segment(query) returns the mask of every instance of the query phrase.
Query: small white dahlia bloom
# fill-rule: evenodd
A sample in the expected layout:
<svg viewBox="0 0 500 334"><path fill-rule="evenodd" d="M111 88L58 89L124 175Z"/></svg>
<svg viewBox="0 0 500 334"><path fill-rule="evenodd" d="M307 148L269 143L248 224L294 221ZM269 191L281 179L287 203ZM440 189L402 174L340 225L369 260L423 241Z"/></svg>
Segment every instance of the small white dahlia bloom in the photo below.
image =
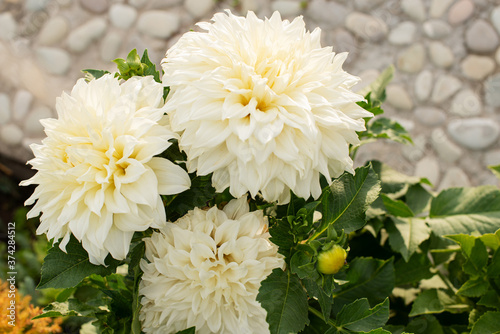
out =
<svg viewBox="0 0 500 334"><path fill-rule="evenodd" d="M200 176L214 172L212 181L217 191L221 192L228 187L232 196L239 197L249 191L253 197L260 191L266 201L289 202L289 189L302 198L319 197L321 190L319 181L320 173L327 178L336 177L346 171L353 173L353 163L349 155L349 144L358 145L359 141L356 131L365 130L363 118L374 116L356 104L364 98L349 90L359 80L342 69L347 53L334 54L331 47L320 47L320 28L307 32L302 16L290 21L282 21L279 13L275 12L270 19L259 20L252 11L245 17L234 16L230 11L214 15L213 23L203 22L197 25L207 32L187 32L167 53L161 64L164 71L163 83L171 89L166 103L172 129L181 133L180 146L187 154L189 172L196 171Z"/></svg>
<svg viewBox="0 0 500 334"><path fill-rule="evenodd" d="M196 332L202 334L232 334L269 333L266 317L267 313L256 299L261 282L276 268L284 268L283 256L277 252L277 246L269 241L267 220L262 211L249 212L249 207L245 196L237 200L232 200L221 210L214 206L207 211L196 208L175 222L169 224L146 240L146 257L148 261L142 260L141 267L144 271L138 292L143 295L140 319L145 333L165 334L173 333L196 325Z"/></svg>
<svg viewBox="0 0 500 334"><path fill-rule="evenodd" d="M72 233L88 252L91 264L102 264L109 253L116 259L125 259L134 232L163 226L167 220L160 194L175 194L190 188L190 178L183 169L166 159L154 156L162 152L172 144L168 141L177 135L161 123L168 120L164 115L163 86L155 82L152 77L134 77L122 84L110 74L86 83L83 78L78 81L69 95L65 93L57 99L56 106L58 118L41 120L47 136L40 145L36 144L31 145L35 158L28 162L38 171L31 179L21 182L21 185L38 184L33 194L26 202L27 206L36 202L27 217L35 217L42 213L37 233L47 235L48 239L61 240L60 247L64 251Z"/></svg>

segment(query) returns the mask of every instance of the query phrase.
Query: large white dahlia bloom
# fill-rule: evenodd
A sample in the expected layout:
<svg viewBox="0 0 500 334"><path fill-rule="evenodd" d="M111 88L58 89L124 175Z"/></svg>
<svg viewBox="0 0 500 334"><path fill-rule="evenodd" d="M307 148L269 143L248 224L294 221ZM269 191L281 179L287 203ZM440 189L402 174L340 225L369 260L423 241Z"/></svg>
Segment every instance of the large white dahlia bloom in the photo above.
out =
<svg viewBox="0 0 500 334"><path fill-rule="evenodd" d="M283 257L277 253L277 246L270 242L267 230L267 220L262 211L249 212L246 196L236 200L232 200L221 210L214 206L207 211L196 208L189 212L175 223L167 223L166 227L146 240L146 256L148 261L142 260L141 267L144 272L138 291L143 296L140 316L144 332L159 334L173 333L196 325L196 332L202 334L232 334L269 333L265 310L256 299L261 282L276 268L282 268L284 264Z"/></svg>
<svg viewBox="0 0 500 334"><path fill-rule="evenodd" d="M87 83L80 78L69 95L65 93L57 99L56 106L58 118L41 120L47 136L40 145L34 143L31 147L36 157L28 162L38 171L31 179L24 181L20 185L38 184L35 191L25 204L36 203L27 216L34 217L42 213L37 233L46 233L48 239L62 240L59 247L64 250L72 233L87 251L91 262L95 264L102 264L109 253L116 259L126 258L132 236L135 231L142 231L150 227L162 227L166 221L165 213L160 194L175 194L190 188L190 178L184 170L168 160L154 156L162 152L170 145L169 141L177 135L160 123L169 120L164 118L163 86L155 82L152 77L134 77L122 84L110 74Z"/></svg>
<svg viewBox="0 0 500 334"><path fill-rule="evenodd" d="M321 48L319 27L312 32L306 31L302 16L290 21L282 21L279 13L275 12L270 19L260 20L250 11L246 17L238 17L228 12L214 15L212 23L202 22L197 25L207 32L187 32L167 53L161 64L164 70L163 83L171 89L166 103L173 130L181 133L180 146L187 153L189 170L205 175L213 172L213 184L219 193L228 187L232 196L239 197L249 191L253 197L260 191L265 200L287 202L290 190L301 197L318 197L321 192L318 175L322 174L328 179L339 176L345 171L353 173L353 163L349 156L349 144L357 145L359 141L356 131L365 130L363 118L373 116L355 103L364 99L349 90L359 80L341 69L347 53L334 54L331 47Z"/></svg>

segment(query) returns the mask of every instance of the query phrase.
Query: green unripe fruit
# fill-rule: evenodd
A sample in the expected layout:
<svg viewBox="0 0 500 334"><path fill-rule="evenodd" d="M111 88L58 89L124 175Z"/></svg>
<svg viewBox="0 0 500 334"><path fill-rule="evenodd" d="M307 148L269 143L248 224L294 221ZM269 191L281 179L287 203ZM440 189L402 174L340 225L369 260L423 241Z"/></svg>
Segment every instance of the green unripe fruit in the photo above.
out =
<svg viewBox="0 0 500 334"><path fill-rule="evenodd" d="M317 266L318 271L324 274L335 274L344 266L347 255L345 250L339 245L335 245L330 249L322 252L318 255L318 259Z"/></svg>

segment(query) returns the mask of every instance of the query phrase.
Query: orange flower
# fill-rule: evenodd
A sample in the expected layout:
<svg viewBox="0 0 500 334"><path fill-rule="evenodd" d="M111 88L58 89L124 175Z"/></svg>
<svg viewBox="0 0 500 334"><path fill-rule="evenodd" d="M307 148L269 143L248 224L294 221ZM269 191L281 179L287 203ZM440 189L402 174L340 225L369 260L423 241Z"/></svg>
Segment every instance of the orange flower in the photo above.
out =
<svg viewBox="0 0 500 334"><path fill-rule="evenodd" d="M42 309L31 304L31 296L22 296L14 286L11 291L9 284L0 280L0 307L2 311L0 314L0 333L25 334L39 334L62 333L60 325L63 319L59 318L55 319L47 318L32 320L32 318L42 313Z"/></svg>

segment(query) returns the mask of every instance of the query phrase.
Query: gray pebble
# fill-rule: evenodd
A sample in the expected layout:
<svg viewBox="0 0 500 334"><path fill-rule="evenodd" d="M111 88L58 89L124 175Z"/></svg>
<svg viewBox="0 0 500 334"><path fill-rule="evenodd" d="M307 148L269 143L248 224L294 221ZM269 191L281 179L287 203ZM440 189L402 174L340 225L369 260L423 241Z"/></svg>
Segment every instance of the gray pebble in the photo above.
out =
<svg viewBox="0 0 500 334"><path fill-rule="evenodd" d="M462 146L474 150L482 150L488 147L496 141L500 133L500 126L495 122L490 119L484 118L468 118L466 119L461 119L453 120L449 123L447 128L449 133L453 140Z"/></svg>
<svg viewBox="0 0 500 334"><path fill-rule="evenodd" d="M123 29L127 29L131 27L137 17L137 10L131 6L118 3L112 5L109 11L109 18L111 22L115 27Z"/></svg>
<svg viewBox="0 0 500 334"><path fill-rule="evenodd" d="M42 28L37 38L38 42L42 45L51 46L56 44L63 40L67 36L69 29L69 25L67 19L61 16L56 16L49 19Z"/></svg>
<svg viewBox="0 0 500 334"><path fill-rule="evenodd" d="M425 22L423 25L423 30L427 37L437 40L442 39L450 34L452 30L450 26L445 22L441 20L439 20L433 19L435 20L430 20Z"/></svg>
<svg viewBox="0 0 500 334"><path fill-rule="evenodd" d="M63 75L67 73L70 67L71 62L71 58L67 51L59 48L47 47L38 47L35 51L38 61L47 73L57 75Z"/></svg>
<svg viewBox="0 0 500 334"><path fill-rule="evenodd" d="M141 14L138 20L137 27L140 32L146 35L157 38L165 39L171 36L175 31L179 29L180 22L178 16L172 13L164 11L158 10L153 10L151 11L147 11Z"/></svg>
<svg viewBox="0 0 500 334"><path fill-rule="evenodd" d="M450 188L455 187L468 187L471 185L468 177L463 170L457 167L452 167L448 170L447 170L440 184L438 189L439 191Z"/></svg>
<svg viewBox="0 0 500 334"><path fill-rule="evenodd" d="M433 83L433 77L432 72L428 70L423 70L425 71L420 72L416 78L415 83L415 94L418 100L422 101L426 101L429 97L432 89Z"/></svg>
<svg viewBox="0 0 500 334"><path fill-rule="evenodd" d="M426 54L424 46L420 43L416 43L399 53L397 59L397 67L402 71L410 73L416 73L421 71L425 63L426 58Z"/></svg>
<svg viewBox="0 0 500 334"><path fill-rule="evenodd" d="M457 93L454 98L451 107L451 112L456 115L466 117L476 116L480 114L482 110L482 105L481 101L479 97L475 92L470 89L464 89Z"/></svg>
<svg viewBox="0 0 500 334"><path fill-rule="evenodd" d="M28 112L31 106L33 100L33 96L30 92L21 89L17 91L14 97L13 102L13 118L16 120L22 120Z"/></svg>
<svg viewBox="0 0 500 334"><path fill-rule="evenodd" d="M470 28L466 31L465 35L465 39L467 47L471 50L475 52L484 53L493 51L497 48L499 44L499 40L498 36L493 27L489 23L481 19L474 22Z"/></svg>
<svg viewBox="0 0 500 334"><path fill-rule="evenodd" d="M440 172L439 167L439 163L434 157L428 156L420 160L416 165L414 174L415 176L427 178L433 185L437 185L439 181Z"/></svg>
<svg viewBox="0 0 500 334"><path fill-rule="evenodd" d="M93 13L97 13L98 14L103 13L108 10L109 6L109 1L107 0L80 0L79 2L81 7Z"/></svg>
<svg viewBox="0 0 500 334"><path fill-rule="evenodd" d="M437 78L432 95L432 101L435 103L441 103L454 95L462 86L462 82L455 77L451 75L446 74L442 74Z"/></svg>
<svg viewBox="0 0 500 334"><path fill-rule="evenodd" d="M484 84L485 98L487 104L494 107L500 107L500 74L495 74L486 80Z"/></svg>
<svg viewBox="0 0 500 334"><path fill-rule="evenodd" d="M457 25L469 19L473 13L475 7L473 2L469 0L460 0L451 7L448 16L448 21L453 25Z"/></svg>
<svg viewBox="0 0 500 334"><path fill-rule="evenodd" d="M479 81L484 79L492 73L493 73L495 66L495 61L489 57L485 56L473 55L469 55L461 62L460 66L463 74L468 78L472 80L477 80Z"/></svg>
<svg viewBox="0 0 500 334"><path fill-rule="evenodd" d="M369 15L363 13L357 12L351 12L347 17L345 23L347 29L351 31L357 36L364 39L369 41L376 42L380 41L385 38L388 32L388 28L385 22L379 19Z"/></svg>
<svg viewBox="0 0 500 334"><path fill-rule="evenodd" d="M421 107L417 107L414 112L415 119L420 123L424 125L431 126L438 126L444 123L446 119L446 114L440 109L433 107L428 107L425 106Z"/></svg>
<svg viewBox="0 0 500 334"><path fill-rule="evenodd" d="M402 0L401 5L403 12L413 19L419 22L423 22L426 18L426 13L425 6L422 0Z"/></svg>
<svg viewBox="0 0 500 334"><path fill-rule="evenodd" d="M389 34L388 39L389 43L396 45L409 45L414 41L417 30L417 25L410 21L404 21L391 30Z"/></svg>
<svg viewBox="0 0 500 334"><path fill-rule="evenodd" d="M436 128L431 135L431 144L433 148L438 154L441 159L447 162L452 163L456 162L463 154L463 152L461 148L452 142L441 128Z"/></svg>
<svg viewBox="0 0 500 334"><path fill-rule="evenodd" d="M86 50L90 46L92 42L99 39L103 36L106 31L107 27L107 23L105 19L100 17L97 17L87 22L73 30L69 35L67 41L67 45L69 50L76 53L80 53Z"/></svg>
<svg viewBox="0 0 500 334"><path fill-rule="evenodd" d="M10 100L8 95L4 93L0 93L0 125L5 124L9 121L11 117L10 112L11 114L10 105Z"/></svg>
<svg viewBox="0 0 500 334"><path fill-rule="evenodd" d="M23 133L21 129L15 124L9 124L2 126L0 129L0 137L1 141L9 146L16 146L20 144L21 144L23 137Z"/></svg>

